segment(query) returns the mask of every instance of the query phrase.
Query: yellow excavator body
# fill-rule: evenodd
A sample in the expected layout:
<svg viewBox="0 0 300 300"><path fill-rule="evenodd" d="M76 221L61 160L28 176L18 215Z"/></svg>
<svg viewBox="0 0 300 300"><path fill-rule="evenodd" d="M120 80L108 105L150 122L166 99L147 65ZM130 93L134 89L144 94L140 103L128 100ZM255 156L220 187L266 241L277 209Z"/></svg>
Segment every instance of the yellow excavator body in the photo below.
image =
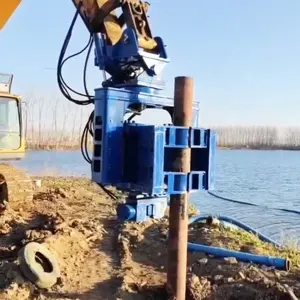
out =
<svg viewBox="0 0 300 300"><path fill-rule="evenodd" d="M13 79L13 75L9 74L0 73L0 204L3 205L9 203L10 206L17 208L19 201L25 201L32 200L33 195L32 182L30 176L6 162L22 159L25 155L25 140L23 128L22 111L23 106L21 97L18 96L11 93L11 88Z"/></svg>

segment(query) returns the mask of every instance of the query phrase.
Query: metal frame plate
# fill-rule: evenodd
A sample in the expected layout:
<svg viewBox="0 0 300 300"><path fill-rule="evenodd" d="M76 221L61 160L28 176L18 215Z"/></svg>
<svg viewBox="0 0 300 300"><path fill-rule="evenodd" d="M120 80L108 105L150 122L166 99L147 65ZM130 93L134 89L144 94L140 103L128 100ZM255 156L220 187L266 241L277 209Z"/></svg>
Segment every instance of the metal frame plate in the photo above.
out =
<svg viewBox="0 0 300 300"><path fill-rule="evenodd" d="M0 93L5 93L10 94L11 92L11 88L13 80L13 75L11 74L4 73L0 73Z"/></svg>

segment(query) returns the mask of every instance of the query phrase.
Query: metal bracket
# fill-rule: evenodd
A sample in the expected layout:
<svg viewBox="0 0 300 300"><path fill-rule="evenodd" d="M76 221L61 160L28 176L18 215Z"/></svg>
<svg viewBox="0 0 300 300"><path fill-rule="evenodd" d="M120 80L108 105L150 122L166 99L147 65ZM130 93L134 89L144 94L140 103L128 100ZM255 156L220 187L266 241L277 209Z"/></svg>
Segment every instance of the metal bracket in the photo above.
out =
<svg viewBox="0 0 300 300"><path fill-rule="evenodd" d="M11 88L13 80L13 75L11 74L4 73L0 73L0 91L1 93L5 93L10 94L11 92Z"/></svg>

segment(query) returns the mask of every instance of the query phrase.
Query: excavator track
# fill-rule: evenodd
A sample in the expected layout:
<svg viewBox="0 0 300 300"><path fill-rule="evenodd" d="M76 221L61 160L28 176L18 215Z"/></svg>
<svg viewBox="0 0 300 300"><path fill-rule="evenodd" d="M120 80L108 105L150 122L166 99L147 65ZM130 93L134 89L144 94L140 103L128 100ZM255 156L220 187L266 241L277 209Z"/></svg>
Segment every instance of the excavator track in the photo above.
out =
<svg viewBox="0 0 300 300"><path fill-rule="evenodd" d="M23 171L11 165L7 164L0 163L0 204L6 206L7 204L13 209L18 209L19 205L25 202L33 200L33 185L30 176Z"/></svg>

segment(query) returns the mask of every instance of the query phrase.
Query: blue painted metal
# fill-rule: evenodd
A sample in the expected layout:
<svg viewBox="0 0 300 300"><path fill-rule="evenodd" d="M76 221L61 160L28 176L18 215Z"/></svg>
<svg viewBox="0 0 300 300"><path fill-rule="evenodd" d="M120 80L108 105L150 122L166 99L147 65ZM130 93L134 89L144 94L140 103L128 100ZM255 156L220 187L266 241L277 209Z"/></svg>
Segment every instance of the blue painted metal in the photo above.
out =
<svg viewBox="0 0 300 300"><path fill-rule="evenodd" d="M173 99L163 96L152 88L139 86L128 88L101 88L96 90L95 97L94 130L94 146L92 166L92 180L101 184L114 186L121 190L136 194L147 194L146 199L138 200L130 195L126 203L130 201L130 206L120 206L120 218L139 220L144 220L149 218L144 209L152 203L156 212L152 217L156 218L164 214L160 198L156 202L156 197L182 193L186 191L193 192L205 189L212 189L214 185L214 150L216 146L215 133L209 130L195 127L189 128L167 125L163 126L129 123L124 121L124 116L134 106L139 106L143 108L151 108L164 109L173 114ZM173 172L172 164L176 158L175 150L179 148L192 147L192 155L191 174ZM194 115L194 124L198 124L199 106L197 102L193 105ZM135 217L131 216L132 206L136 212ZM144 201L145 207L140 203Z"/></svg>
<svg viewBox="0 0 300 300"><path fill-rule="evenodd" d="M193 192L205 189L212 189L214 185L214 150L216 146L215 133L209 130L195 127L189 128L167 125L163 126L129 123L124 121L124 116L132 107L166 109L171 115L173 111L173 99L163 96L153 88L140 86L128 88L101 88L96 90L95 97L94 130L94 147L92 165L92 180L101 184L114 186L121 190L136 194L146 194L147 197L138 201L135 196L130 196L126 203L131 206L121 206L119 212L120 219L145 220L149 217L145 212L146 207L153 205L156 212L152 216L156 218L164 214L163 206L159 197L163 197L167 195L184 193L186 191ZM176 158L175 149L191 147L192 153L191 174L173 172L172 164ZM197 102L193 106L194 114L194 124L198 124L199 106ZM135 217L131 216L133 212L132 207L136 212Z"/></svg>
<svg viewBox="0 0 300 300"><path fill-rule="evenodd" d="M207 130L199 128L190 128L171 126L159 126L120 122L120 126L116 127L113 133L108 132L104 129L109 129L116 117L117 110L114 110L114 117L110 118L103 118L98 114L96 109L95 118L95 146L93 164L93 180L108 185L113 185L120 189L153 195L174 194L178 194L206 189L213 185L209 158L211 154L209 150L212 149L211 144L211 132ZM192 154L191 173L189 174L172 172L172 165L176 159L175 149L192 147ZM97 118L109 121L97 125ZM97 149L98 145L107 150L100 153ZM198 142L190 136L195 136L195 132L199 137ZM101 101L102 105L107 101Z"/></svg>
<svg viewBox="0 0 300 300"><path fill-rule="evenodd" d="M138 124L125 124L124 128L125 132L125 153L132 155L132 159L128 159L129 164L125 164L123 175L123 180L124 184L118 185L119 188L138 191L139 192L145 192L151 195L158 194L180 194L189 191L197 191L209 188L214 183L209 181L211 177L209 175L209 163L207 158L209 153L207 149L209 145L210 137L206 129L192 129L183 127L167 126L158 126ZM192 147L192 158L191 173L189 174L172 172L176 154L175 150L178 148L187 148ZM201 143L197 144L194 149L190 138L195 130L205 136Z"/></svg>
<svg viewBox="0 0 300 300"><path fill-rule="evenodd" d="M166 210L168 206L168 196L156 197L149 197L141 195L137 196L132 195L127 198L126 203L118 205L117 211L117 215L120 220L127 221L144 222L148 220L153 218L158 219L164 217Z"/></svg>
<svg viewBox="0 0 300 300"><path fill-rule="evenodd" d="M125 221L134 220L136 216L136 207L137 201L136 201L132 204L134 205L126 204L120 204L117 209L117 215L119 219L120 220Z"/></svg>
<svg viewBox="0 0 300 300"><path fill-rule="evenodd" d="M194 128L175 127L171 125L159 126L132 123L123 121L125 114L134 111L141 111L148 108L164 109L173 117L174 103L172 98L166 97L160 93L166 87L162 77L162 71L169 61L163 40L159 37L154 38L157 44L154 54L139 47L138 36L134 28L128 25L124 32L124 38L114 45L108 44L105 36L100 33L94 34L95 50L95 65L112 77L102 83L103 88L95 89L94 136L94 146L92 164L92 180L103 185L111 185L130 193L126 203L121 205L118 210L118 216L122 219L141 221L150 217L159 218L164 216L168 195L196 191L212 188L214 183L213 168L213 162L215 142L214 134L209 130L199 128L199 102L193 104ZM192 147L192 159L191 174L173 172L172 164L176 158L175 153L176 149Z"/></svg>
<svg viewBox="0 0 300 300"><path fill-rule="evenodd" d="M136 159L136 154L125 152L124 125L124 116L133 105L143 105L144 108L158 108L168 110L172 115L173 109L173 99L163 96L159 94L149 93L147 88L145 88L146 92L142 92L144 89L140 87L138 92L133 90L112 88L101 88L96 90L95 95L94 130L94 148L92 168L92 177L93 181L107 185L117 185L124 181L122 179L124 160L125 155L132 158L126 158L127 165L133 164ZM198 112L198 103L195 103L194 108L195 123L197 122ZM132 147L137 147L136 143L132 140ZM146 130L152 130L154 128L146 126ZM123 183L123 188L130 190L129 186L126 188ZM141 160L153 159L144 157ZM159 132L155 138L159 139ZM146 138L143 143L148 143ZM157 154L163 156L163 152ZM134 131L134 127L130 130ZM160 130L156 128L157 132ZM131 134L131 139L133 139Z"/></svg>
<svg viewBox="0 0 300 300"><path fill-rule="evenodd" d="M108 87L142 86L151 87L158 89L164 89L165 84L161 77L163 69L169 61L163 41L160 37L156 37L155 40L158 44L157 53L151 53L144 50L139 47L137 33L131 28L124 29L124 35L127 39L121 39L117 44L113 45L107 44L105 36L99 33L94 35L95 47L95 65L112 76L110 80L103 83L103 86ZM131 66L135 65L139 66L133 70L137 74L141 73L141 75L130 78L124 65Z"/></svg>

